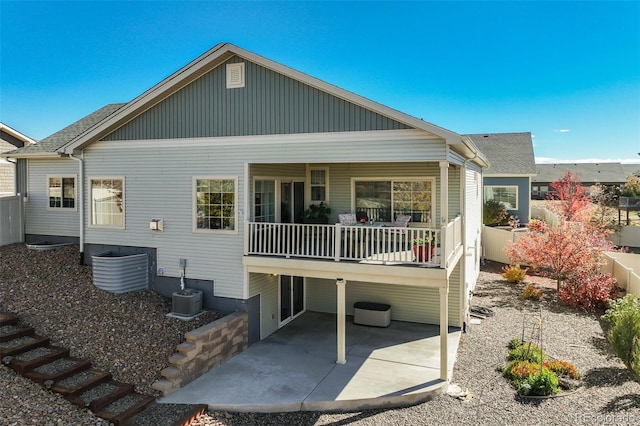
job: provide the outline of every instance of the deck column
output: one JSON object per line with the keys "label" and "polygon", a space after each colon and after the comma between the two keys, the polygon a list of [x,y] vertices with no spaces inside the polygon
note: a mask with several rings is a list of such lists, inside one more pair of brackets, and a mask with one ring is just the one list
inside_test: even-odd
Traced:
{"label": "deck column", "polygon": [[346,301],[346,281],[341,278],[336,279],[337,291],[337,364],[346,364],[346,311],[345,307]]}
{"label": "deck column", "polygon": [[439,291],[440,293],[440,376],[441,380],[447,381],[449,379],[448,374],[448,279],[445,287],[440,287]]}
{"label": "deck column", "polygon": [[448,223],[449,212],[448,211],[448,175],[449,161],[439,161],[440,171],[440,214],[441,212],[440,225]]}

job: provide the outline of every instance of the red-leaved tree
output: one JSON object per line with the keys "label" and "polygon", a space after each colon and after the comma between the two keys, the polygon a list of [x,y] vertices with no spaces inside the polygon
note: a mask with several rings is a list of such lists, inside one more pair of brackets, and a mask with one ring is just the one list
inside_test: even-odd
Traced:
{"label": "red-leaved tree", "polygon": [[568,171],[560,178],[550,184],[553,191],[549,196],[549,200],[557,200],[553,203],[549,203],[548,207],[563,220],[571,222],[575,221],[586,222],[590,219],[592,209],[590,199],[587,188],[581,185],[580,177]]}
{"label": "red-leaved tree", "polygon": [[606,235],[599,230],[584,223],[563,221],[555,228],[542,221],[532,219],[528,226],[529,232],[514,243],[507,246],[505,250],[512,263],[532,266],[556,280],[558,291],[565,279],[582,274],[587,275],[597,273],[604,262],[603,251],[612,249],[612,243],[606,239]]}

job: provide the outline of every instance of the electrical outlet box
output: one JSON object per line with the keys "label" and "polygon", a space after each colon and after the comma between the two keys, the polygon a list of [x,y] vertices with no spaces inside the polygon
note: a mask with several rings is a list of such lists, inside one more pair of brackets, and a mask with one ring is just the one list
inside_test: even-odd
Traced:
{"label": "electrical outlet box", "polygon": [[179,262],[180,268],[186,268],[186,266],[187,260],[185,259],[180,259]]}

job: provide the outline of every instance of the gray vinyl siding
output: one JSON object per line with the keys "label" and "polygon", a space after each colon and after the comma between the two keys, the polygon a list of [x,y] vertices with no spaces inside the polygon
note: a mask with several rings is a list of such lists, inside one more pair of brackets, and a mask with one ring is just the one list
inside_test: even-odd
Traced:
{"label": "gray vinyl siding", "polygon": [[[383,303],[391,305],[391,316],[392,320],[434,324],[439,324],[439,289],[434,289],[352,281],[348,281],[346,285],[346,315],[353,315],[353,304],[359,301]],[[321,312],[336,313],[337,291],[335,281],[320,279],[307,279],[307,310]],[[451,279],[449,298],[449,325],[454,326],[461,326],[460,317],[460,289],[459,282],[454,282],[455,271]]]}
{"label": "gray vinyl siding", "polygon": [[250,274],[249,279],[249,298],[260,295],[260,310],[261,340],[274,332],[278,329],[278,283],[279,277],[266,274]]}
{"label": "gray vinyl siding", "polygon": [[[258,135],[405,129],[409,126],[363,108],[239,57],[233,57],[187,86],[142,114],[110,135],[106,140],[127,140]],[[226,89],[226,63],[245,62],[245,88]]]}
{"label": "gray vinyl siding", "polygon": [[28,159],[29,179],[27,186],[28,201],[25,205],[26,213],[25,234],[79,237],[79,209],[48,209],[48,185],[47,176],[76,176],[76,192],[79,188],[77,179],[79,163],[71,159],[54,159],[40,160]]}
{"label": "gray vinyl siding", "polygon": [[462,215],[461,196],[460,192],[461,182],[461,168],[458,166],[450,165],[448,169],[448,180],[449,194],[448,198],[449,208],[449,215],[448,219],[451,220],[458,216]]}
{"label": "gray vinyl siding", "polygon": [[484,186],[518,186],[518,209],[508,210],[509,215],[519,216],[518,217],[521,223],[525,224],[529,222],[530,185],[528,177],[484,177]]}
{"label": "gray vinyl siding", "polygon": [[454,326],[461,327],[463,319],[462,316],[463,296],[462,295],[464,291],[461,286],[462,274],[461,276],[462,259],[455,267],[449,278],[448,313],[448,317],[449,325]]}

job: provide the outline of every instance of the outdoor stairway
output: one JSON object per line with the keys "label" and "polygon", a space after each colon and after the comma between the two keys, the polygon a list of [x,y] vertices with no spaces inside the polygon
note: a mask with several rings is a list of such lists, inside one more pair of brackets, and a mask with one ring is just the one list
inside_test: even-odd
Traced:
{"label": "outdoor stairway", "polygon": [[116,425],[137,426],[151,425],[158,426],[168,425],[177,426],[188,425],[205,412],[207,405],[173,404],[157,404],[154,397],[135,392],[134,385],[113,380],[111,373],[92,368],[91,362],[78,358],[71,357],[67,348],[50,345],[50,339],[36,334],[33,328],[20,325],[17,317],[11,314],[0,312],[0,361],[18,373],[62,395],[72,403],[84,408],[88,408],[97,416],[105,419]]}

